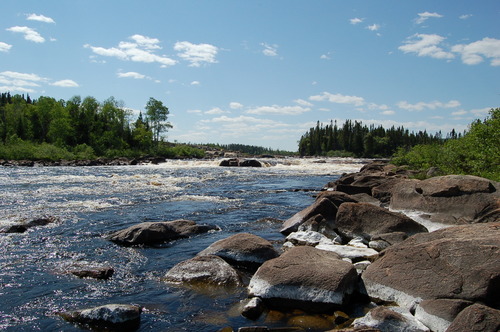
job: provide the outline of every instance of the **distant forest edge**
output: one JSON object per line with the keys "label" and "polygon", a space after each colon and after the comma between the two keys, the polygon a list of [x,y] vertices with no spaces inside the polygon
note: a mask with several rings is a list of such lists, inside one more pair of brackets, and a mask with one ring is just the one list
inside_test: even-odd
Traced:
{"label": "distant forest edge", "polygon": [[367,126],[360,121],[346,120],[342,125],[338,126],[337,122],[332,120],[328,125],[324,126],[318,121],[316,126],[312,128],[302,136],[299,142],[299,154],[302,156],[336,156],[365,157],[369,158],[378,157],[390,157],[400,148],[407,149],[417,145],[426,144],[438,144],[443,142],[448,139],[454,139],[462,137],[462,133],[456,133],[454,129],[444,137],[441,132],[430,134],[425,131],[411,132],[402,126],[398,127],[393,126],[388,129],[378,126],[371,125]]}

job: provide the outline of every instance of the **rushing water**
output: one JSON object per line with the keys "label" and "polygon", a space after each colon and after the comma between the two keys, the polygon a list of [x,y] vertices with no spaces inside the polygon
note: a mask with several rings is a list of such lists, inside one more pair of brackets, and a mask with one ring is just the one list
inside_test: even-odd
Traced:
{"label": "rushing water", "polygon": [[[229,293],[221,292],[217,294],[176,287],[162,282],[161,277],[175,264],[192,257],[215,241],[240,232],[249,232],[263,237],[279,245],[283,238],[279,233],[279,223],[269,221],[257,222],[265,218],[286,219],[313,202],[312,192],[303,189],[319,189],[345,172],[359,171],[361,160],[327,159],[322,164],[305,159],[271,159],[273,166],[262,168],[232,168],[218,167],[218,161],[173,161],[158,165],[105,167],[0,167],[0,225],[49,215],[59,217],[60,221],[47,226],[31,228],[23,234],[0,234],[0,329],[16,331],[49,330],[75,331],[79,328],[63,320],[55,313],[113,303],[136,304],[144,308],[139,331],[215,331],[224,326],[240,327],[264,323],[250,321],[240,316],[240,301],[246,297],[245,289]],[[180,218],[193,220],[198,223],[217,225],[223,230],[176,241],[158,247],[121,247],[104,239],[105,234],[145,221],[175,220]],[[110,280],[81,279],[64,273],[64,269],[76,262],[95,262],[110,265],[116,270]],[[286,322],[275,323],[284,326]]]}

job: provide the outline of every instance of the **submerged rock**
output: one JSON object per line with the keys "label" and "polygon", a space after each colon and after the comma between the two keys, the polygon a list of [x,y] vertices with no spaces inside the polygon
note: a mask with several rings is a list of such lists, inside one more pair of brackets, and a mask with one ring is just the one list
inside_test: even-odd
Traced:
{"label": "submerged rock", "polygon": [[95,328],[110,328],[128,331],[134,330],[140,325],[140,317],[142,309],[139,307],[134,305],[114,304],[110,304],[102,306],[86,309],[63,313],[58,313],[61,317],[70,322],[75,323],[89,325]]}
{"label": "submerged rock", "polygon": [[38,218],[25,222],[21,222],[7,225],[0,227],[0,233],[24,233],[29,229],[34,227],[43,226],[57,222],[60,220],[58,217],[50,216]]}
{"label": "submerged rock", "polygon": [[109,240],[122,245],[149,245],[168,242],[182,238],[186,238],[190,236],[218,229],[216,226],[204,225],[199,225],[193,221],[187,220],[174,220],[176,221],[154,222],[146,222],[131,226],[123,230],[118,231],[111,234],[107,237]]}
{"label": "submerged rock", "polygon": [[265,302],[278,307],[303,307],[308,310],[327,310],[334,306],[342,305],[348,302],[357,284],[357,273],[352,264],[344,261],[336,254],[306,246],[301,246],[289,249],[279,257],[265,262],[257,271],[252,278],[248,287],[250,296],[257,296],[262,298]]}
{"label": "submerged rock", "polygon": [[81,262],[73,264],[67,269],[67,273],[72,274],[78,277],[83,278],[90,278],[106,280],[110,278],[113,275],[114,271],[113,267],[93,263]]}

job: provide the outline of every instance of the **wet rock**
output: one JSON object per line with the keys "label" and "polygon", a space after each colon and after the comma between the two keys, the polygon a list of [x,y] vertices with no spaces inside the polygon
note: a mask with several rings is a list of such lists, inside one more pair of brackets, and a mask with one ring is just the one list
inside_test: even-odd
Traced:
{"label": "wet rock", "polygon": [[43,226],[58,222],[60,220],[58,217],[50,216],[38,218],[25,222],[21,222],[7,225],[0,227],[0,233],[24,233],[29,229],[34,227]]}
{"label": "wet rock", "polygon": [[63,313],[58,313],[61,317],[70,322],[92,326],[94,328],[110,328],[131,331],[137,329],[140,323],[140,317],[142,309],[139,307],[134,305],[114,304],[103,305],[103,306]]}
{"label": "wet rock", "polygon": [[249,159],[247,160],[241,161],[239,165],[241,167],[263,167],[263,165],[260,161],[253,159]]}
{"label": "wet rock", "polygon": [[349,238],[362,237],[368,241],[375,235],[393,232],[403,232],[409,235],[424,232],[428,232],[426,228],[413,220],[401,214],[389,211],[386,209],[366,203],[343,203],[339,208],[336,217],[335,224],[335,228],[341,236]]}
{"label": "wet rock", "polygon": [[305,222],[309,219],[318,215],[321,215],[325,220],[326,218],[326,223],[333,222],[335,218],[337,211],[337,207],[327,198],[323,198],[316,200],[313,204],[301,211],[297,213],[287,220],[285,222],[280,232],[285,235],[287,235],[298,230],[299,226]]}
{"label": "wet rock", "polygon": [[186,220],[174,220],[176,221],[154,222],[146,222],[131,226],[123,230],[118,231],[111,234],[107,237],[109,240],[122,245],[149,245],[167,242],[199,234],[218,229],[216,226],[204,225],[197,225],[194,221]]}
{"label": "wet rock", "polygon": [[493,307],[500,307],[500,299],[498,295],[500,288],[500,264],[492,264],[500,261],[500,222],[449,227],[429,233],[417,234],[385,250],[383,255],[368,267],[362,275],[362,279],[368,295],[373,298],[396,303],[409,309],[414,309],[417,303],[426,300],[443,298],[448,299],[461,299],[475,302],[479,301]]}
{"label": "wet rock", "polygon": [[308,310],[327,310],[334,306],[345,304],[349,301],[357,283],[357,274],[352,264],[342,261],[338,255],[308,246],[301,246],[289,249],[279,257],[265,262],[257,271],[252,278],[248,287],[250,296],[257,296],[262,298],[266,304],[279,307],[304,307]]}
{"label": "wet rock", "polygon": [[198,255],[215,255],[220,257],[233,265],[255,269],[267,260],[278,257],[279,254],[270,242],[258,236],[248,233],[240,233],[221,240],[217,241],[199,253]]}
{"label": "wet rock", "polygon": [[398,183],[392,190],[392,195],[390,203],[391,209],[402,210],[413,210],[431,213],[431,221],[435,218],[440,222],[457,225],[471,223],[497,221],[500,217],[500,197],[499,184],[495,182],[479,177],[467,175],[448,175],[428,179],[423,181],[415,180],[408,180]]}
{"label": "wet rock", "polygon": [[164,281],[172,283],[193,285],[196,286],[200,285],[234,287],[242,285],[241,279],[236,270],[220,257],[211,255],[207,255],[205,256],[198,256],[188,260],[179,263],[169,270],[163,279]]}
{"label": "wet rock", "polygon": [[264,311],[265,307],[262,300],[258,297],[252,297],[243,308],[241,315],[249,319],[254,320],[258,319]]}
{"label": "wet rock", "polygon": [[415,317],[434,332],[445,332],[459,313],[465,308],[474,303],[472,302],[463,300],[445,299],[437,299],[435,300],[423,300],[418,306],[415,313]]}
{"label": "wet rock", "polygon": [[500,311],[480,304],[474,304],[461,311],[446,331],[449,332],[496,332],[500,331]]}
{"label": "wet rock", "polygon": [[381,306],[373,309],[365,316],[354,320],[353,325],[355,327],[365,327],[376,328],[383,332],[403,331],[414,332],[426,332],[430,331],[427,327],[420,322],[406,309],[399,307],[387,307]]}
{"label": "wet rock", "polygon": [[112,277],[114,270],[112,267],[93,263],[83,262],[73,263],[67,270],[67,273],[72,274],[78,277],[83,278],[90,278],[97,279],[106,280]]}

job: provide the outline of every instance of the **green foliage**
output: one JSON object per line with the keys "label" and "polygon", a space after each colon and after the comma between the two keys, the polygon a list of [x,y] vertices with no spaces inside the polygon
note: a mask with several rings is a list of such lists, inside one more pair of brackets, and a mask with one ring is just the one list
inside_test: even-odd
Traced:
{"label": "green foliage", "polygon": [[158,155],[167,158],[203,158],[205,155],[205,151],[201,149],[195,148],[191,146],[182,144],[178,144],[174,146],[169,146],[166,144],[162,144],[157,148],[156,153]]}
{"label": "green foliage", "polygon": [[469,131],[465,134],[454,139],[449,139],[442,145],[418,145],[409,150],[400,150],[394,155],[393,162],[398,165],[408,165],[413,168],[420,169],[426,169],[430,167],[437,167],[447,174],[470,174],[500,181],[500,108],[490,110],[489,117],[482,121],[476,120],[469,127]]}
{"label": "green foliage", "polygon": [[99,156],[114,157],[130,156],[134,157],[151,153],[153,148],[160,139],[160,134],[172,126],[166,120],[169,113],[167,108],[160,102],[151,97],[146,107],[149,118],[143,119],[141,114],[135,123],[129,123],[130,112],[124,106],[122,102],[110,97],[101,103],[92,97],[87,97],[82,100],[78,95],[66,101],[43,96],[36,100],[31,100],[30,96],[18,95],[12,96],[8,93],[0,93],[0,142],[4,145],[0,146],[0,158],[9,159],[48,159],[52,160],[63,159],[93,159]]}
{"label": "green foliage", "polygon": [[410,132],[402,127],[385,129],[382,126],[376,127],[372,125],[368,127],[357,121],[346,120],[342,126],[338,126],[336,122],[331,121],[329,125],[324,126],[318,121],[316,126],[312,128],[302,136],[299,142],[299,153],[301,156],[326,155],[334,155],[339,154],[334,151],[344,151],[357,157],[387,157],[392,155],[396,151],[398,147],[410,147],[418,144],[435,143],[442,143],[441,132],[434,135],[430,135],[425,131],[416,133]]}

